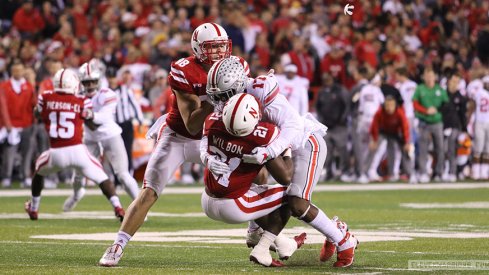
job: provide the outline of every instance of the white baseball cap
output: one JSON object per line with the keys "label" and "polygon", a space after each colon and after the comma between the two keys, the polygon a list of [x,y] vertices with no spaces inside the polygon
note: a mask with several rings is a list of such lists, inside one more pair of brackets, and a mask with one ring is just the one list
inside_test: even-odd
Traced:
{"label": "white baseball cap", "polygon": [[284,67],[284,72],[288,72],[297,73],[297,66],[293,64],[289,64]]}

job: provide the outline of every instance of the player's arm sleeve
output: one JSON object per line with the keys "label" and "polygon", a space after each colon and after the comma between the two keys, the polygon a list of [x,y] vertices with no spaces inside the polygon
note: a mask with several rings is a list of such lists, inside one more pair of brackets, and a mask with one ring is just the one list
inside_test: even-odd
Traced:
{"label": "player's arm sleeve", "polygon": [[104,98],[103,106],[98,112],[94,112],[94,115],[93,122],[97,124],[102,124],[107,121],[110,120],[114,120],[115,118],[114,116],[116,112],[117,102],[117,97],[114,93]]}
{"label": "player's arm sleeve", "polygon": [[303,127],[303,123],[302,119],[296,110],[292,107],[284,96],[280,94],[278,94],[273,101],[265,109],[268,121],[276,125],[280,128],[280,132],[277,138],[268,145],[267,149],[271,157],[274,158],[281,154],[284,150],[288,148],[293,140],[299,135],[302,135]]}

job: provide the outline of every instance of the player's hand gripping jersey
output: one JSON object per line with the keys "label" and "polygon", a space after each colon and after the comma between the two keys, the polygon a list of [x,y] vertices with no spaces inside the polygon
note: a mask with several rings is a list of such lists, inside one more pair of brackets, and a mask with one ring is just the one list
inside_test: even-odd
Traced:
{"label": "player's hand gripping jersey", "polygon": [[204,179],[205,184],[209,191],[217,197],[230,198],[239,198],[249,190],[253,180],[261,169],[262,165],[244,163],[241,158],[243,154],[250,154],[255,147],[262,146],[266,146],[276,138],[279,133],[278,128],[270,123],[260,122],[255,129],[250,135],[243,137],[234,136],[227,132],[220,113],[213,113],[207,117],[204,127],[204,134],[208,142],[207,153],[213,155],[217,155],[221,160],[229,165],[229,173],[222,175],[215,175],[206,168]]}

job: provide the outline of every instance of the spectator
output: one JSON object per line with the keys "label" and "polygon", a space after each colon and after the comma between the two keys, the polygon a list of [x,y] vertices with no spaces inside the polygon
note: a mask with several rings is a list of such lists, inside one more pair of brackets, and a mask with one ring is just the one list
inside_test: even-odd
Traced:
{"label": "spectator", "polygon": [[281,62],[282,66],[289,64],[293,64],[297,66],[298,70],[297,74],[302,77],[306,78],[311,82],[313,81],[314,69],[314,62],[312,56],[308,53],[306,48],[305,43],[300,37],[296,37],[293,42],[293,47],[292,51],[287,52],[281,56]]}
{"label": "spectator", "polygon": [[129,170],[131,174],[133,170],[132,157],[132,148],[134,137],[133,119],[138,120],[138,125],[142,125],[143,121],[143,116],[140,105],[135,100],[133,91],[130,84],[132,77],[130,71],[127,70],[122,73],[122,80],[120,85],[116,85],[117,81],[114,81],[115,75],[108,76],[113,80],[108,82],[112,84],[111,88],[117,95],[116,120],[117,124],[121,127],[122,131],[121,135],[123,139],[128,159]]}
{"label": "spectator", "polygon": [[12,174],[14,166],[14,162],[18,149],[21,149],[21,173],[20,178],[23,182],[24,186],[28,187],[31,183],[31,174],[32,152],[31,147],[33,135],[32,134],[32,127],[34,118],[33,114],[33,110],[36,105],[36,94],[33,87],[24,77],[24,65],[19,61],[15,61],[11,66],[11,79],[0,83],[0,92],[3,93],[7,103],[7,111],[8,115],[4,118],[4,123],[8,133],[7,141],[3,146],[1,171],[2,187],[11,187]]}
{"label": "spectator", "polygon": [[466,116],[467,108],[467,98],[460,93],[459,89],[459,85],[461,77],[455,73],[448,77],[448,85],[447,90],[449,99],[448,103],[443,106],[442,111],[443,122],[446,146],[446,155],[449,165],[448,174],[443,174],[443,181],[455,182],[457,179],[457,156],[458,138],[462,132],[466,132],[467,122]]}
{"label": "spectator", "polygon": [[449,99],[446,91],[436,84],[436,75],[432,68],[427,67],[424,72],[423,76],[424,80],[424,84],[418,85],[413,98],[413,104],[416,116],[419,120],[419,149],[418,168],[420,173],[419,182],[424,183],[429,182],[430,179],[427,172],[428,154],[429,145],[432,139],[434,146],[433,152],[436,154],[436,165],[433,177],[435,181],[440,181],[443,173],[444,160],[443,129],[442,116],[440,109],[443,104],[448,103]]}
{"label": "spectator", "polygon": [[[347,120],[349,114],[350,100],[348,93],[345,88],[339,84],[334,82],[333,77],[329,74],[323,72],[323,86],[319,91],[316,107],[318,118],[319,121],[328,127],[328,134],[324,136],[328,150],[328,154],[326,159],[325,166],[327,173],[326,179],[334,178],[347,172],[348,163],[347,146],[348,139]],[[332,167],[333,161],[337,155],[338,159],[337,172],[333,173]]]}
{"label": "spectator", "polygon": [[403,108],[397,105],[397,100],[389,94],[385,99],[383,106],[376,113],[373,119],[370,129],[371,140],[368,148],[373,151],[377,149],[379,142],[384,139],[387,140],[387,149],[388,173],[391,181],[397,181],[399,178],[398,170],[396,173],[395,162],[395,157],[399,151],[402,151],[403,164],[405,170],[409,176],[409,183],[416,183],[417,181],[413,171],[414,165],[412,164],[414,152],[414,147],[411,146],[409,132],[409,126]]}
{"label": "spectator", "polygon": [[358,108],[357,127],[354,131],[354,135],[358,136],[355,140],[354,149],[357,168],[359,175],[358,181],[363,184],[368,183],[369,179],[366,174],[369,168],[369,162],[367,162],[369,151],[368,152],[369,136],[369,130],[374,116],[380,106],[384,101],[384,96],[380,88],[380,77],[377,75],[371,79],[369,83],[363,86],[358,95],[359,100]]}
{"label": "spectator", "polygon": [[21,33],[23,37],[28,38],[33,38],[37,35],[44,29],[45,23],[38,10],[34,6],[32,0],[27,0],[23,2],[22,7],[15,12],[13,19],[13,26],[17,28],[17,30]]}
{"label": "spectator", "polygon": [[308,95],[309,81],[305,78],[301,77],[297,75],[297,68],[294,64],[290,64],[285,66],[284,71],[285,75],[278,74],[276,77],[279,85],[280,93],[286,97],[289,102],[298,112],[301,116],[305,115],[308,111]]}

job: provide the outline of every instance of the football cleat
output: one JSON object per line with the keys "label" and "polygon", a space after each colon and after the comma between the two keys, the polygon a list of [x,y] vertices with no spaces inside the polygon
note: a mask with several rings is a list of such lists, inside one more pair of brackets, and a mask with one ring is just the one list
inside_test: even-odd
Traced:
{"label": "football cleat", "polygon": [[101,266],[110,267],[114,267],[116,266],[123,255],[123,251],[122,247],[118,244],[113,244],[112,246],[108,247],[106,251],[102,257],[99,261],[99,265]]}
{"label": "football cleat", "polygon": [[256,246],[252,251],[250,255],[250,261],[257,263],[266,267],[283,267],[284,265],[283,263],[277,260],[273,259],[269,251],[258,246]]}
{"label": "football cleat", "polygon": [[334,243],[327,238],[326,239],[320,253],[320,261],[323,262],[327,261],[333,256],[336,251],[336,247]]}
{"label": "football cleat", "polygon": [[69,212],[72,211],[77,204],[84,196],[86,191],[85,188],[80,188],[76,194],[73,194],[65,200],[63,207],[63,211],[65,212]]}
{"label": "football cleat", "polygon": [[31,210],[31,201],[26,201],[24,205],[24,208],[27,213],[29,216],[31,220],[38,220],[38,211],[35,211]]}
{"label": "football cleat", "polygon": [[121,207],[115,207],[114,209],[115,215],[120,221],[121,222],[123,221],[125,213],[124,209]]}
{"label": "football cleat", "polygon": [[295,237],[292,239],[287,237],[283,237],[279,235],[275,240],[275,244],[277,248],[278,255],[280,260],[286,260],[293,255],[293,253],[303,245],[307,237],[307,235],[305,232]]}
{"label": "football cleat", "polygon": [[[320,261],[324,262],[329,260],[334,254],[336,251],[336,246],[333,241],[326,238],[320,253]],[[332,220],[332,221],[337,223],[337,227],[341,232],[343,236],[347,236],[346,235],[348,231],[348,227],[346,223],[342,221],[340,221],[338,217],[334,216]]]}
{"label": "football cleat", "polygon": [[[263,232],[264,232],[262,228],[258,228],[258,229],[251,232],[247,232],[246,244],[248,248],[254,248],[258,243],[262,236]],[[270,246],[270,250],[275,252],[276,251],[276,247],[274,243]]]}
{"label": "football cleat", "polygon": [[355,251],[359,243],[357,239],[352,235],[348,232],[347,233],[343,240],[339,243],[337,257],[337,261],[332,265],[335,267],[339,267],[343,268],[351,266],[353,264]]}

